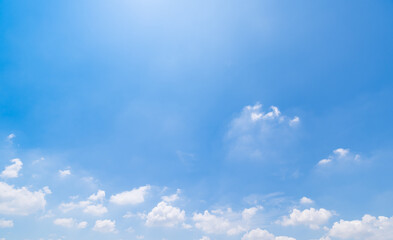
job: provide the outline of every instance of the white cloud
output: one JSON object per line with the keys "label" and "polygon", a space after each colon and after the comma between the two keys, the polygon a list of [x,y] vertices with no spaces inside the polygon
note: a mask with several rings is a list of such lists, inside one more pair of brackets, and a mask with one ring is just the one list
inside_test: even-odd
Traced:
{"label": "white cloud", "polygon": [[108,212],[107,208],[101,203],[97,205],[96,201],[100,200],[102,202],[105,196],[105,192],[101,190],[98,190],[97,194],[92,194],[88,199],[88,200],[76,202],[65,203],[61,203],[59,207],[61,211],[66,212],[64,213],[77,209],[83,209],[83,212],[89,214],[97,216],[104,214]]}
{"label": "white cloud", "polygon": [[11,228],[15,225],[14,224],[12,220],[8,220],[0,219],[0,228]]}
{"label": "white cloud", "polygon": [[326,165],[332,162],[332,160],[330,159],[323,159],[319,161],[317,165],[320,166]]}
{"label": "white cloud", "polygon": [[221,234],[234,235],[238,234],[247,230],[246,228],[239,219],[235,220],[231,220],[227,218],[222,216],[218,216],[210,213],[206,210],[203,214],[201,213],[194,213],[193,218],[194,223],[195,221],[195,227],[201,230],[206,233],[211,234]]}
{"label": "white cloud", "polygon": [[10,140],[16,137],[17,136],[13,133],[10,134],[6,137]]}
{"label": "white cloud", "polygon": [[82,229],[87,227],[87,222],[83,221],[78,223],[75,219],[71,218],[56,218],[53,223],[56,225],[67,228],[75,228]]}
{"label": "white cloud", "polygon": [[124,216],[123,214],[123,218],[130,218],[134,217],[142,219],[146,219],[147,215],[144,213],[137,213],[127,212]]}
{"label": "white cloud", "polygon": [[60,226],[64,227],[71,228],[75,225],[74,219],[70,218],[59,218],[54,220],[54,224]]}
{"label": "white cloud", "polygon": [[292,140],[294,126],[298,124],[300,121],[299,117],[290,118],[282,114],[277,107],[271,106],[269,112],[262,112],[262,104],[255,104],[257,105],[244,107],[240,115],[231,121],[226,138],[229,144],[229,153],[228,157],[231,159],[254,160],[259,160],[268,159],[280,152],[284,146],[288,145]]}
{"label": "white cloud", "polygon": [[77,228],[79,229],[83,229],[87,227],[88,223],[85,221],[81,221],[83,222],[78,223]]}
{"label": "white cloud", "polygon": [[130,218],[137,216],[138,215],[131,212],[127,212],[124,216],[123,214],[123,218],[127,218],[125,219]]}
{"label": "white cloud", "polygon": [[289,121],[289,125],[293,127],[294,126],[298,125],[300,121],[300,118],[297,116],[294,117],[294,118]]}
{"label": "white cloud", "polygon": [[185,221],[185,211],[175,207],[171,206],[166,202],[162,201],[148,213],[146,223],[147,226],[156,226],[173,227]]}
{"label": "white cloud", "polygon": [[43,215],[38,218],[41,219],[51,218],[55,216],[53,212],[51,211],[53,210],[50,210],[48,211]]}
{"label": "white cloud", "polygon": [[73,203],[75,202],[65,203],[61,203],[59,207],[61,211],[65,212],[64,213],[80,208],[84,208],[90,205],[92,203],[89,201],[79,201],[81,202]]}
{"label": "white cloud", "polygon": [[93,230],[96,231],[104,233],[115,233],[116,231],[116,222],[111,220],[97,220],[94,225]]}
{"label": "white cloud", "polygon": [[7,140],[12,143],[12,140],[17,136],[13,133],[12,133],[7,136]]}
{"label": "white cloud", "polygon": [[311,228],[312,229],[319,229],[320,226],[326,223],[333,216],[332,212],[322,208],[318,210],[313,208],[309,208],[311,209],[306,209],[302,211],[301,211],[297,209],[293,209],[292,213],[288,216],[284,216],[282,220],[277,222],[284,226],[288,226],[305,225]]}
{"label": "white cloud", "polygon": [[53,193],[52,192],[48,186],[47,186],[43,187],[43,189],[44,193],[49,194]]}
{"label": "white cloud", "polygon": [[14,186],[8,184],[0,181],[0,214],[11,215],[28,215],[37,211],[45,208],[46,202],[45,197],[46,193],[41,190],[33,192],[29,191],[26,187],[18,188],[14,188]]}
{"label": "white cloud", "polygon": [[304,197],[301,198],[300,201],[301,204],[306,205],[312,204],[315,202],[313,200],[304,196]]}
{"label": "white cloud", "polygon": [[295,240],[297,239],[293,238],[285,236],[275,236],[267,231],[259,228],[252,230],[244,235],[241,240]]}
{"label": "white cloud", "polygon": [[335,239],[362,240],[391,240],[393,235],[393,217],[388,218],[383,216],[376,217],[369,215],[364,215],[362,219],[360,220],[347,221],[341,220],[339,222],[335,222],[332,227],[329,231],[326,240],[331,238]]}
{"label": "white cloud", "polygon": [[271,106],[271,110],[273,111],[266,113],[266,114],[260,111],[262,107],[262,105],[261,104],[257,104],[253,106],[246,106],[248,107],[244,108],[250,112],[250,117],[252,121],[256,121],[266,119],[273,119],[278,118],[281,114],[281,113],[277,107],[273,106]]}
{"label": "white cloud", "polygon": [[337,149],[333,151],[334,153],[335,154],[339,156],[337,157],[344,157],[349,153],[349,149],[337,148],[339,149]]}
{"label": "white cloud", "polygon": [[146,194],[150,190],[151,186],[147,185],[137,188],[136,188],[130,191],[126,191],[115,195],[110,196],[110,202],[119,205],[135,205],[144,202]]}
{"label": "white cloud", "polygon": [[350,149],[339,148],[334,150],[333,149],[333,154],[332,154],[327,158],[321,160],[317,163],[317,167],[320,169],[326,169],[329,167],[344,167],[349,165],[353,166],[354,163],[359,163],[360,161],[360,156],[359,154],[355,154],[350,151]]}
{"label": "white cloud", "polygon": [[168,203],[173,202],[179,199],[179,195],[181,192],[180,188],[179,190],[178,188],[176,193],[169,196],[163,196],[162,199],[163,201],[168,202]]}
{"label": "white cloud", "polygon": [[71,175],[71,171],[68,169],[64,170],[60,170],[58,171],[60,176],[63,177],[65,177]]}
{"label": "white cloud", "polygon": [[206,236],[202,236],[204,237],[200,238],[200,240],[210,240],[210,238]]}
{"label": "white cloud", "polygon": [[242,218],[246,220],[250,220],[257,212],[259,210],[264,209],[260,206],[256,206],[258,207],[247,208],[249,209],[244,209],[242,213]]}
{"label": "white cloud", "polygon": [[88,200],[93,201],[100,201],[104,200],[105,196],[105,191],[101,190],[98,190],[97,194],[92,194],[88,199]]}
{"label": "white cloud", "polygon": [[19,176],[19,172],[22,168],[23,164],[21,160],[17,158],[14,159],[11,160],[12,163],[14,163],[10,165],[5,168],[0,175],[0,177],[5,178],[16,178]]}
{"label": "white cloud", "polygon": [[89,205],[84,208],[83,212],[86,213],[97,216],[104,214],[108,212],[107,208],[105,207],[101,204],[96,204],[98,205]]}

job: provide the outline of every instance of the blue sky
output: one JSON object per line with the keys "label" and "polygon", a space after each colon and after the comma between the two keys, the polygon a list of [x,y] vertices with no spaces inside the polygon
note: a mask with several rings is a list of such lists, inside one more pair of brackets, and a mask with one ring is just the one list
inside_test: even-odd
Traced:
{"label": "blue sky", "polygon": [[393,80],[393,2],[388,0],[321,1],[211,1],[145,0],[25,1],[0,1],[0,239],[44,239],[72,239],[221,240],[366,239],[393,239],[393,174],[393,127]]}

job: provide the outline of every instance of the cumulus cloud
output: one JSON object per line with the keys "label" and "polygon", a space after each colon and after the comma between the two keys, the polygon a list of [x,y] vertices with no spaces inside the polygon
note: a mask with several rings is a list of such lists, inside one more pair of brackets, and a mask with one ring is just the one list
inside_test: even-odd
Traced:
{"label": "cumulus cloud", "polygon": [[333,215],[333,212],[327,210],[322,208],[318,210],[313,208],[309,208],[311,209],[306,209],[302,211],[301,211],[297,209],[293,209],[292,213],[288,216],[284,216],[282,220],[277,222],[284,226],[288,226],[305,225],[311,228],[312,229],[319,229],[321,225],[325,224]]}
{"label": "cumulus cloud", "polygon": [[10,165],[5,168],[0,175],[0,177],[5,178],[16,178],[19,176],[19,172],[22,168],[23,164],[21,160],[17,158],[11,160],[12,163],[14,163]]}
{"label": "cumulus cloud", "polygon": [[350,149],[339,148],[334,150],[333,149],[333,154],[329,155],[328,157],[321,160],[317,163],[318,170],[319,169],[325,169],[333,167],[342,167],[349,166],[349,164],[353,165],[353,163],[359,163],[361,158],[359,154],[355,154],[350,151]]}
{"label": "cumulus cloud", "polygon": [[71,218],[56,218],[53,223],[56,225],[67,228],[75,228],[82,229],[87,227],[87,222],[83,221],[78,223],[75,219]]}
{"label": "cumulus cloud", "polygon": [[301,198],[299,202],[301,203],[299,204],[307,205],[312,204],[315,202],[313,200],[304,196],[304,197]]}
{"label": "cumulus cloud", "polygon": [[299,117],[295,117],[291,118],[281,114],[278,108],[274,106],[270,106],[270,111],[266,112],[262,111],[262,104],[255,104],[257,105],[244,107],[240,115],[232,120],[226,137],[229,144],[229,158],[234,159],[263,160],[278,154],[279,150],[290,142],[292,138],[294,128],[300,121]]}
{"label": "cumulus cloud", "polygon": [[64,170],[60,170],[58,171],[60,176],[63,177],[65,177],[71,175],[71,171],[68,169]]}
{"label": "cumulus cloud", "polygon": [[257,212],[259,210],[264,209],[260,206],[255,206],[257,207],[248,208],[244,209],[242,213],[242,218],[246,220],[250,220]]}
{"label": "cumulus cloud", "polygon": [[105,191],[101,190],[97,190],[99,191],[95,194],[93,194],[86,200],[77,202],[61,203],[59,207],[61,211],[66,212],[68,212],[77,209],[83,209],[83,212],[89,214],[97,216],[104,214],[108,212],[107,208],[101,203],[97,203],[97,201],[103,201],[105,196]]}
{"label": "cumulus cloud", "polygon": [[85,221],[81,221],[83,222],[79,222],[77,226],[78,229],[83,229],[87,227],[88,223]]}
{"label": "cumulus cloud", "polygon": [[89,205],[84,208],[83,212],[86,213],[97,216],[104,214],[108,212],[107,208],[105,207],[101,204],[96,204],[98,205]]}
{"label": "cumulus cloud", "polygon": [[116,231],[116,222],[111,220],[110,220],[106,219],[108,220],[97,220],[93,228],[94,231],[105,233],[115,233]]}
{"label": "cumulus cloud", "polygon": [[332,227],[329,231],[327,237],[323,239],[336,239],[359,240],[391,240],[393,235],[393,217],[388,218],[383,216],[376,217],[369,215],[364,215],[361,220],[354,220],[350,221],[340,220],[339,222],[335,222]]}
{"label": "cumulus cloud", "polygon": [[119,205],[134,205],[139,204],[144,202],[146,194],[147,194],[151,187],[148,185],[140,187],[132,189],[131,191],[127,191],[114,195],[113,194],[110,198],[110,202]]}
{"label": "cumulus cloud", "polygon": [[95,194],[92,194],[88,199],[88,200],[93,201],[102,201],[105,197],[105,191],[101,190],[97,190],[99,191]]}
{"label": "cumulus cloud", "polygon": [[203,213],[194,213],[193,218],[192,218],[195,223],[195,228],[199,229],[208,234],[218,234],[235,235],[247,231],[248,227],[244,220],[242,218],[242,213],[233,213],[231,209],[228,209],[226,213],[220,210],[211,213],[207,210]]}
{"label": "cumulus cloud", "polygon": [[44,209],[46,202],[45,197],[46,193],[42,190],[36,191],[34,192],[30,191],[25,187],[20,188],[16,188],[12,185],[8,185],[8,184],[0,181],[0,214],[9,215],[28,215],[37,211]]}
{"label": "cumulus cloud", "polygon": [[11,228],[15,225],[14,224],[12,220],[8,220],[0,219],[0,228]]}
{"label": "cumulus cloud", "polygon": [[255,229],[254,229],[244,235],[241,240],[295,240],[297,239],[293,238],[285,236],[275,236],[267,231],[259,228]]}
{"label": "cumulus cloud", "polygon": [[162,199],[163,201],[168,202],[168,203],[173,202],[179,199],[179,195],[181,192],[180,188],[179,190],[178,188],[176,193],[169,196],[163,196]]}
{"label": "cumulus cloud", "polygon": [[162,201],[148,213],[146,223],[147,226],[156,226],[173,227],[179,224],[184,222],[185,218],[185,211],[170,205],[166,202]]}

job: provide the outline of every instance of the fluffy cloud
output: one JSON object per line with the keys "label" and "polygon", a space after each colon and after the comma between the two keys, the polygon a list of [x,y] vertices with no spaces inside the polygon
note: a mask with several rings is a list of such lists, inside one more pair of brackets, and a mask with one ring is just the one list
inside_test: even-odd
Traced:
{"label": "fluffy cloud", "polygon": [[169,196],[163,196],[162,199],[163,201],[168,202],[168,203],[173,202],[179,199],[179,195],[181,192],[180,188],[179,190],[178,188],[176,193]]}
{"label": "fluffy cloud", "polygon": [[263,230],[259,228],[252,230],[244,235],[241,240],[295,240],[297,239],[285,236],[277,236],[277,237],[265,230]]}
{"label": "fluffy cloud", "polygon": [[0,175],[0,177],[5,178],[16,178],[19,176],[19,172],[22,168],[23,164],[21,160],[17,158],[14,159],[11,160],[12,163],[14,163],[10,165],[5,168]]}
{"label": "fluffy cloud", "polygon": [[257,212],[259,210],[264,209],[260,206],[256,206],[258,207],[254,207],[246,209],[243,210],[242,215],[243,219],[248,220],[250,220]]}
{"label": "fluffy cloud", "polygon": [[98,205],[89,205],[84,208],[83,212],[86,213],[97,216],[104,214],[108,212],[107,208],[105,207],[101,204],[96,204]]}
{"label": "fluffy cloud", "polygon": [[159,226],[172,227],[181,223],[184,222],[185,218],[185,211],[175,207],[171,206],[166,202],[162,201],[148,213],[146,223],[147,226]]}
{"label": "fluffy cloud", "polygon": [[49,194],[53,193],[52,192],[48,186],[44,186],[46,187],[42,187],[44,188],[42,189],[44,193]]}
{"label": "fluffy cloud", "polygon": [[335,222],[330,230],[329,229],[328,236],[324,239],[337,239],[360,240],[391,240],[393,235],[393,217],[388,218],[383,216],[376,217],[369,215],[364,215],[362,219],[360,220],[347,221],[341,220],[339,222]]}
{"label": "fluffy cloud", "polygon": [[87,227],[87,222],[83,221],[78,223],[77,221],[72,218],[58,218],[54,220],[54,224],[62,227],[69,228],[75,228],[82,229]]}
{"label": "fluffy cloud", "polygon": [[[241,214],[233,214],[232,211],[230,210],[226,213],[220,211],[216,211],[219,215],[213,214],[206,210],[203,214],[201,213],[194,213],[193,218],[194,223],[195,221],[195,227],[201,230],[206,233],[211,234],[220,234],[235,235],[246,231],[248,226],[244,223],[241,218]],[[221,215],[225,215],[229,215],[227,216],[218,216]],[[233,216],[228,216],[230,215],[235,215]]]}
{"label": "fluffy cloud", "polygon": [[46,204],[45,195],[47,194],[42,190],[33,192],[29,191],[26,187],[18,188],[14,188],[14,186],[8,184],[0,181],[0,214],[11,215],[28,215],[44,208]]}
{"label": "fluffy cloud", "polygon": [[97,220],[94,225],[93,230],[96,231],[104,233],[115,233],[116,231],[116,222],[111,220]]}
{"label": "fluffy cloud", "polygon": [[89,214],[97,216],[104,214],[108,212],[107,208],[101,203],[97,205],[96,201],[103,201],[103,200],[105,196],[105,192],[102,190],[98,190],[97,194],[93,194],[87,199],[89,200],[81,201],[77,202],[63,203],[59,206],[60,210],[64,212],[68,212],[77,209],[83,209],[83,212]]}
{"label": "fluffy cloud", "polygon": [[311,204],[312,204],[315,202],[311,199],[306,197],[302,197],[300,200],[300,204],[306,205]]}
{"label": "fluffy cloud", "polygon": [[317,167],[320,169],[325,169],[329,167],[335,166],[336,167],[344,167],[348,165],[348,164],[359,163],[360,161],[360,156],[361,155],[352,153],[349,149],[339,148],[335,150],[334,149],[333,154],[332,154],[326,158],[321,160],[317,163]]}
{"label": "fluffy cloud", "polygon": [[306,209],[302,211],[301,211],[297,209],[293,209],[292,213],[288,216],[283,217],[282,221],[277,222],[284,226],[288,226],[303,225],[309,226],[312,229],[319,229],[320,226],[326,223],[333,216],[332,212],[322,208],[318,210],[317,210],[313,208],[309,208],[311,209]]}
{"label": "fluffy cloud", "polygon": [[87,227],[88,223],[85,221],[81,221],[83,222],[79,222],[77,226],[78,229],[82,229]]}
{"label": "fluffy cloud", "polygon": [[147,185],[137,188],[136,188],[130,191],[126,191],[115,195],[110,196],[110,202],[119,205],[135,205],[144,202],[146,194],[147,194],[151,187]]}
{"label": "fluffy cloud", "polygon": [[10,228],[14,226],[14,224],[12,220],[8,220],[0,219],[0,228]]}
{"label": "fluffy cloud", "polygon": [[63,177],[65,177],[71,175],[71,171],[68,169],[64,170],[60,170],[58,171],[60,176]]}
{"label": "fluffy cloud", "polygon": [[230,146],[229,158],[238,159],[261,160],[266,159],[280,152],[281,148],[289,143],[291,140],[293,129],[300,121],[299,117],[290,118],[281,114],[278,108],[272,105],[269,112],[262,112],[262,104],[255,104],[257,105],[244,107],[240,115],[231,121],[227,136],[227,140]]}
{"label": "fluffy cloud", "polygon": [[105,196],[105,191],[101,190],[98,190],[97,194],[92,194],[88,199],[88,200],[93,201],[100,201],[104,200]]}

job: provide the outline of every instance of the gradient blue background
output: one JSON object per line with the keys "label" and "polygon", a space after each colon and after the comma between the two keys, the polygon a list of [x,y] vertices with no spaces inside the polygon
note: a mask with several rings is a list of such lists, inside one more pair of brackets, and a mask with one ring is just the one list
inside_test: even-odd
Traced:
{"label": "gradient blue background", "polygon": [[[245,196],[281,192],[295,199],[308,195],[323,207],[340,212],[340,217],[359,218],[366,214],[392,216],[393,147],[393,4],[392,0],[247,1],[209,1],[145,0],[21,1],[0,1],[0,133],[5,137],[12,132],[16,134],[17,151],[2,151],[1,164],[6,165],[11,158],[33,150],[42,155],[56,156],[59,165],[87,172],[100,180],[100,187],[114,193],[146,184],[179,188],[191,199],[203,199],[210,204],[229,204],[235,208],[243,207]],[[227,158],[228,147],[225,138],[230,123],[246,105],[253,105],[258,102],[267,107],[274,104],[287,116],[300,116],[301,124],[297,130],[295,141],[283,151],[279,158],[266,161],[232,161]],[[313,173],[314,164],[341,146],[366,157],[372,163],[359,170],[322,176]],[[10,239],[22,239],[15,229],[9,230]],[[193,202],[191,206],[202,211],[207,206]],[[295,178],[289,177],[295,170],[300,174]],[[75,187],[64,183],[64,190]],[[57,198],[53,195],[49,203]]]}

